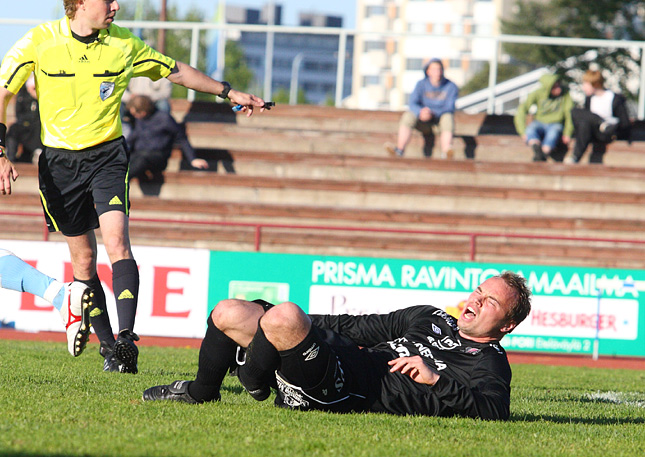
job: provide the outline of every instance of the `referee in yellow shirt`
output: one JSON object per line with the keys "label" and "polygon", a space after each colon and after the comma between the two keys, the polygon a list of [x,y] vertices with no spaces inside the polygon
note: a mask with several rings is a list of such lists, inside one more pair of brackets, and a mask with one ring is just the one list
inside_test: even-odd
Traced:
{"label": "referee in yellow shirt", "polygon": [[[31,30],[13,46],[4,58],[0,71],[0,194],[11,194],[11,183],[18,178],[18,172],[4,154],[7,104],[33,72],[35,76],[42,125],[41,138],[45,148],[39,159],[39,184],[41,199],[49,231],[61,231],[68,243],[75,280],[83,282],[95,290],[95,308],[91,310],[92,325],[101,343],[101,354],[105,357],[104,370],[138,373],[138,349],[134,342],[139,339],[134,330],[140,276],[130,246],[128,223],[129,204],[128,169],[129,156],[122,133],[119,111],[121,99],[131,77],[146,76],[154,80],[165,77],[172,82],[195,90],[221,96],[243,106],[249,117],[255,107],[263,109],[264,101],[258,97],[231,89],[228,83],[214,80],[190,66],[174,60],[152,49],[128,30],[112,23],[119,6],[118,0],[63,0],[66,18],[42,24]],[[119,332],[115,341],[105,304],[105,296],[96,269],[97,247],[95,231],[98,227],[112,266],[113,289],[117,305]]]}

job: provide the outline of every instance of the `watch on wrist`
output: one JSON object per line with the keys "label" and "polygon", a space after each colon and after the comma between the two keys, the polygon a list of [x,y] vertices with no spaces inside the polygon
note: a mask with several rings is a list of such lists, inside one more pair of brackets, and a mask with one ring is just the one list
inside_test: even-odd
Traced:
{"label": "watch on wrist", "polygon": [[0,146],[0,158],[6,158],[5,149],[3,146]]}
{"label": "watch on wrist", "polygon": [[219,97],[224,99],[228,98],[228,95],[231,89],[231,84],[225,81],[222,81],[221,83],[224,87],[224,88],[220,94],[218,95]]}

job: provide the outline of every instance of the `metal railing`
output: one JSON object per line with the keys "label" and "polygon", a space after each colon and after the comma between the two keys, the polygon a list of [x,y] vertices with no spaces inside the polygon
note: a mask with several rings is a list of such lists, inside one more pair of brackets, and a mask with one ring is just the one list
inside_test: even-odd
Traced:
{"label": "metal railing", "polygon": [[[170,224],[204,226],[246,227],[254,229],[254,251],[260,252],[262,243],[262,230],[269,229],[314,230],[343,232],[388,233],[403,235],[424,235],[461,236],[467,238],[469,242],[469,261],[475,261],[477,254],[477,241],[481,238],[503,238],[535,240],[565,241],[641,245],[645,245],[645,240],[632,240],[605,238],[583,237],[572,237],[552,235],[515,234],[488,232],[468,232],[433,230],[403,229],[368,227],[285,224],[220,221],[211,221],[184,219],[133,217],[129,217],[130,222],[156,223],[166,226]],[[42,213],[33,212],[0,211],[0,216],[42,217]],[[43,241],[49,241],[49,232],[43,220]]]}
{"label": "metal railing", "polygon": [[[335,105],[341,108],[344,85],[345,62],[347,58],[346,45],[348,36],[361,37],[376,36],[380,38],[389,37],[397,39],[410,38],[425,38],[429,40],[440,38],[461,38],[493,41],[493,51],[489,61],[490,65],[488,91],[487,111],[490,115],[494,113],[497,95],[495,89],[497,83],[499,54],[502,43],[515,43],[556,46],[574,46],[594,48],[618,48],[629,49],[640,54],[639,92],[637,117],[642,120],[645,116],[645,41],[607,40],[578,38],[501,35],[490,36],[469,34],[460,36],[436,34],[430,35],[418,32],[367,31],[360,30],[325,27],[304,27],[233,24],[145,21],[119,21],[119,25],[135,29],[192,30],[190,61],[191,66],[197,67],[200,32],[214,30],[293,34],[336,35],[340,38],[337,55],[337,66],[335,100]],[[32,26],[45,22],[45,20],[0,18],[0,25],[23,25]],[[272,76],[271,71],[265,71],[265,87],[270,83]],[[195,94],[190,90],[187,98],[192,101]]]}

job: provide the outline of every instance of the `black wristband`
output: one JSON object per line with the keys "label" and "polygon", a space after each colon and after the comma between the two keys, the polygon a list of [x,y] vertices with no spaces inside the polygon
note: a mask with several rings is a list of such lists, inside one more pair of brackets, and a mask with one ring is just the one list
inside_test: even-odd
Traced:
{"label": "black wristband", "polygon": [[6,147],[6,134],[7,128],[5,124],[1,123],[0,124],[0,146],[2,147]]}
{"label": "black wristband", "polygon": [[231,89],[231,84],[225,81],[222,81],[221,83],[224,87],[223,91],[218,95],[220,98],[224,99],[228,98],[228,95]]}

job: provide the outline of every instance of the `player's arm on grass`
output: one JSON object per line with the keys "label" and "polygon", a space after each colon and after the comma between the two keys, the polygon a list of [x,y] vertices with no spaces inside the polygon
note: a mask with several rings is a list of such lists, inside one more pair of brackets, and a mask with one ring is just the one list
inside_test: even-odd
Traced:
{"label": "player's arm on grass", "polygon": [[6,113],[9,102],[13,95],[13,93],[2,87],[0,87],[0,148],[2,153],[0,159],[0,195],[11,194],[11,183],[17,179],[19,175],[13,164],[11,162],[5,155],[6,138]]}
{"label": "player's arm on grass", "polygon": [[[187,64],[177,61],[176,66],[167,78],[172,82],[194,90],[215,95],[220,95],[226,86],[222,83],[211,78],[205,74]],[[247,111],[247,116],[251,116],[255,107],[259,108],[263,112],[265,103],[263,99],[254,95],[231,89],[228,94],[228,98],[235,104],[243,105],[242,111]]]}

